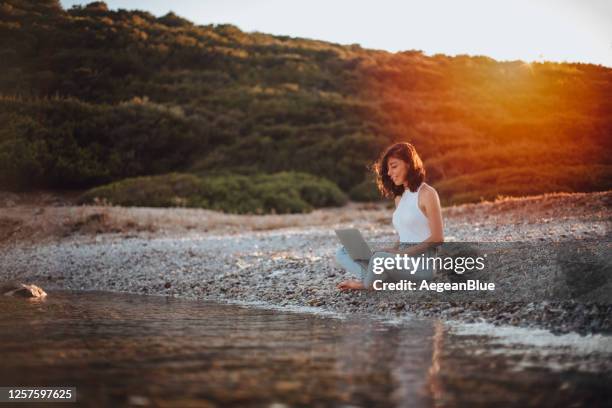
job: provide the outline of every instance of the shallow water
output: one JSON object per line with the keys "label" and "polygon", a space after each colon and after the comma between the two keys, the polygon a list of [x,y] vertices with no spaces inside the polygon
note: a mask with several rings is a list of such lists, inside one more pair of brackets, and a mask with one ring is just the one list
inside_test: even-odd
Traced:
{"label": "shallow water", "polygon": [[0,353],[0,386],[76,386],[78,403],[65,406],[145,406],[204,407],[253,406],[272,407],[295,406],[394,406],[398,407],[461,406],[605,406],[611,399],[612,375],[607,364],[584,365],[585,361],[604,362],[612,356],[591,351],[577,351],[570,347],[542,348],[526,345],[512,346],[490,335],[461,330],[434,319],[403,319],[399,322],[382,321],[362,316],[339,318],[171,298],[95,292],[50,292],[48,299],[37,301],[0,297]]}

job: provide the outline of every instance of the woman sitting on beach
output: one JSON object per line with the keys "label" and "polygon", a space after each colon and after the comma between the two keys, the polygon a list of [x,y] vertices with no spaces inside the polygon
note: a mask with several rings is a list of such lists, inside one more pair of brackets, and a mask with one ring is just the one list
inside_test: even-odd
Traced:
{"label": "woman sitting on beach", "polygon": [[392,222],[399,236],[399,242],[394,247],[382,249],[372,256],[368,264],[353,260],[343,246],[336,252],[336,261],[350,273],[361,277],[361,280],[349,280],[341,282],[337,287],[342,290],[353,289],[371,289],[375,279],[393,280],[421,278],[426,279],[430,271],[418,271],[416,275],[411,275],[409,271],[387,271],[382,275],[375,275],[372,271],[372,259],[376,257],[394,257],[398,254],[406,254],[410,256],[418,256],[423,253],[430,254],[437,244],[444,241],[442,216],[439,198],[435,189],[424,182],[425,172],[422,162],[413,145],[405,142],[392,145],[384,152],[374,165],[378,188],[385,197],[394,197],[396,209],[393,214]]}

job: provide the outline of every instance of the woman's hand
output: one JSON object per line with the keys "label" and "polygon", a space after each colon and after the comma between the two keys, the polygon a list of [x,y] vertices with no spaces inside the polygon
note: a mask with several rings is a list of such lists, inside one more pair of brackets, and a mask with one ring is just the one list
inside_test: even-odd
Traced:
{"label": "woman's hand", "polygon": [[399,251],[399,242],[392,244],[394,246],[390,247],[382,248],[377,248],[373,251],[376,252],[383,252],[396,254],[397,253],[401,253],[401,251]]}

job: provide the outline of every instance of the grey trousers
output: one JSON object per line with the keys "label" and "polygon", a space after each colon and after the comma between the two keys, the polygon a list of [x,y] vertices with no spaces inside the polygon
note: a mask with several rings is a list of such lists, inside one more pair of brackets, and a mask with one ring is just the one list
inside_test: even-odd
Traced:
{"label": "grey trousers", "polygon": [[[355,260],[349,255],[344,246],[342,246],[336,251],[335,258],[338,265],[342,267],[357,279],[361,280],[366,287],[370,288],[375,280],[381,280],[385,282],[396,282],[403,280],[419,281],[432,279],[435,273],[435,268],[432,267],[428,268],[422,267],[416,270],[414,274],[410,270],[402,269],[389,269],[385,268],[384,272],[378,274],[374,272],[374,258],[395,258],[396,254],[380,251],[375,252],[368,261],[362,260]],[[436,256],[436,249],[430,249],[423,254],[426,256]],[[400,249],[407,249],[410,245],[404,244],[400,244]]]}

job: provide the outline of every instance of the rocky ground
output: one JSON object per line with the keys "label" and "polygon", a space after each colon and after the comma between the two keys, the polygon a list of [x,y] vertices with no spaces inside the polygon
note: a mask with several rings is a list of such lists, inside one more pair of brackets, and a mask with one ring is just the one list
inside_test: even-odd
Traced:
{"label": "rocky ground", "polygon": [[[240,216],[189,209],[131,209],[108,207],[72,207],[70,203],[47,198],[20,202],[20,196],[5,197],[0,212],[0,272],[4,279],[36,284],[45,289],[84,289],[167,295],[226,301],[259,302],[282,307],[314,307],[318,310],[346,313],[372,313],[385,316],[395,316],[409,313],[472,322],[482,321],[520,326],[548,328],[555,332],[612,333],[612,306],[608,303],[565,301],[504,302],[492,300],[468,302],[449,302],[423,299],[414,302],[409,293],[339,292],[335,284],[350,277],[332,259],[338,245],[333,228],[354,226],[362,230],[369,241],[379,244],[395,238],[390,222],[391,210],[387,205],[350,205],[342,208],[318,210],[308,215]],[[480,241],[541,243],[576,240],[586,240],[609,243],[612,214],[612,191],[598,193],[556,194],[522,198],[506,198],[495,201],[444,208],[445,237],[450,241]]]}

